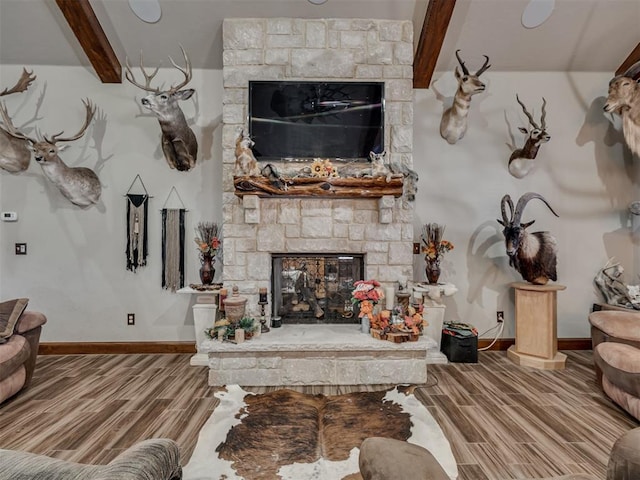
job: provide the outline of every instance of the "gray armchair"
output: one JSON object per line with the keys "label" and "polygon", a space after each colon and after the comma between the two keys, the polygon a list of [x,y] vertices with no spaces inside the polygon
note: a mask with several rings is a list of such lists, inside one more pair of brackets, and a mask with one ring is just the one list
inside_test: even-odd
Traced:
{"label": "gray armchair", "polygon": [[138,443],[123,452],[107,465],[91,465],[74,463],[41,455],[26,452],[6,450],[0,450],[0,480],[134,480],[179,480],[183,477],[180,462],[179,448],[173,440],[167,439],[150,439]]}

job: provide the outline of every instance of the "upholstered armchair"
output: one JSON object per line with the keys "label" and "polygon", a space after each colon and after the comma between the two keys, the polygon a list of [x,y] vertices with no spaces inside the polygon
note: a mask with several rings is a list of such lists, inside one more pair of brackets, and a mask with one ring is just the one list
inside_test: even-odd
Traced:
{"label": "upholstered armchair", "polygon": [[[398,479],[407,480],[449,480],[448,475],[429,451],[417,445],[389,438],[371,437],[364,440],[360,447],[359,462],[360,472],[364,480],[394,480]],[[640,478],[640,426],[622,435],[614,444],[611,451],[607,467],[606,480],[636,480]],[[572,474],[563,476],[551,477],[538,480],[602,480],[589,474]]]}
{"label": "upholstered armchair", "polygon": [[92,465],[75,463],[27,452],[6,450],[0,450],[0,479],[28,480],[177,480],[183,478],[178,445],[171,439],[151,439],[137,443],[123,452],[107,465]]}
{"label": "upholstered armchair", "polygon": [[591,330],[594,361],[598,381],[606,395],[636,419],[640,419],[640,312],[633,310],[603,310],[590,313],[589,318]]}
{"label": "upholstered armchair", "polygon": [[28,299],[16,299],[0,303],[0,403],[6,400],[30,385],[35,368],[42,325],[46,324],[46,317],[39,312],[25,310]]}

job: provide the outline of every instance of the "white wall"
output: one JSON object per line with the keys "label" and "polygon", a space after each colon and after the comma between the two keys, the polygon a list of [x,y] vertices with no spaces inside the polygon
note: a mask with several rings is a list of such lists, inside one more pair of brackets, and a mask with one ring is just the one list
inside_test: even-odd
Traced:
{"label": "white wall", "polygon": [[[201,148],[196,168],[188,173],[170,170],[159,149],[160,130],[154,117],[141,115],[137,103],[142,93],[130,84],[102,85],[91,72],[81,68],[30,66],[39,77],[29,94],[5,98],[18,126],[30,118],[39,95],[43,95],[38,124],[45,133],[75,132],[83,119],[82,98],[89,97],[97,104],[106,120],[103,139],[95,142],[99,129],[94,122],[83,139],[74,142],[61,156],[68,164],[94,167],[100,158],[107,160],[96,170],[104,186],[101,205],[84,210],[71,205],[45,178],[34,160],[28,171],[17,175],[0,170],[0,211],[17,211],[21,219],[15,223],[0,222],[0,298],[30,297],[30,308],[43,311],[49,319],[42,341],[184,341],[194,339],[190,298],[161,289],[160,210],[174,185],[189,211],[187,215],[186,282],[197,282],[199,264],[193,241],[193,225],[202,220],[220,221],[222,208],[220,119],[222,108],[221,71],[194,71],[193,87],[198,92],[197,99],[183,104],[187,117],[197,119],[194,128]],[[640,271],[628,228],[627,204],[638,197],[635,166],[608,118],[601,112],[609,74],[505,73],[487,71],[488,91],[474,98],[467,135],[456,145],[448,145],[437,133],[443,105],[431,90],[415,90],[414,165],[420,176],[415,223],[416,241],[425,222],[446,223],[446,236],[456,247],[445,256],[442,279],[456,284],[461,291],[447,300],[447,317],[475,324],[481,332],[494,325],[496,309],[506,311],[505,337],[513,337],[513,295],[508,284],[521,278],[507,263],[498,223],[501,197],[508,192],[514,199],[529,190],[543,194],[562,217],[556,220],[540,202],[531,201],[523,217],[537,219],[535,227],[553,232],[559,243],[559,282],[568,288],[559,294],[558,329],[560,338],[588,337],[586,315],[597,296],[592,285],[593,277],[609,256],[615,256],[631,273]],[[509,130],[521,146],[523,136],[516,130],[525,120],[515,100],[515,91],[538,116],[542,94],[547,98],[547,122],[552,139],[539,150],[540,169],[520,181],[507,173]],[[125,269],[125,193],[138,172],[151,195],[149,264],[134,274]],[[451,71],[437,77],[435,87],[443,96],[452,96],[455,88]],[[0,86],[13,85],[22,67],[3,66],[0,72]],[[12,251],[14,242],[28,242],[28,256],[16,256]],[[423,256],[415,255],[416,280],[424,279]],[[126,312],[136,312],[136,327],[126,326]],[[170,76],[168,69],[158,76]]]}
{"label": "white wall", "polygon": [[[460,291],[447,300],[447,317],[476,325],[481,333],[495,324],[496,310],[504,310],[506,319],[504,337],[514,337],[514,300],[510,282],[521,281],[519,274],[508,265],[500,224],[500,200],[507,192],[515,201],[527,191],[542,193],[559,215],[556,219],[539,200],[530,201],[522,220],[537,219],[531,231],[548,230],[558,239],[558,282],[568,288],[558,294],[558,334],[560,338],[583,338],[589,336],[587,315],[593,302],[600,299],[593,286],[593,278],[609,257],[615,256],[629,274],[638,273],[636,251],[631,241],[627,205],[637,198],[637,157],[633,163],[619,131],[619,118],[613,123],[602,111],[610,73],[500,73],[489,70],[486,75],[487,91],[473,98],[466,137],[451,146],[439,136],[438,130],[444,101],[449,105],[455,89],[453,74],[447,71],[435,76],[435,89],[415,90],[414,145],[414,165],[420,176],[414,231],[417,239],[424,223],[433,222],[446,224],[445,238],[453,242],[456,249],[446,254],[441,280],[454,282]],[[538,120],[543,96],[547,99],[547,124],[551,139],[538,153],[539,169],[520,180],[508,174],[510,133],[514,135],[518,146],[522,145],[524,136],[516,129],[527,121],[515,99],[516,92]],[[416,254],[416,276],[424,274],[422,257]],[[436,98],[435,90],[446,98],[442,101]]]}
{"label": "white wall", "polygon": [[[0,210],[18,212],[19,222],[0,224],[0,298],[30,297],[29,308],[45,312],[49,322],[43,333],[42,341],[178,341],[194,339],[190,297],[161,289],[161,209],[174,185],[188,210],[186,224],[186,283],[198,282],[199,262],[194,241],[194,227],[198,221],[221,221],[221,142],[222,80],[220,71],[194,71],[191,86],[198,92],[196,98],[183,103],[187,119],[198,119],[193,127],[199,142],[198,164],[191,172],[171,171],[160,150],[160,130],[157,120],[137,107],[143,92],[126,82],[120,85],[104,85],[88,70],[81,68],[30,66],[38,77],[27,94],[6,97],[7,106],[18,127],[31,117],[38,98],[42,95],[38,125],[44,133],[54,134],[63,129],[69,134],[76,132],[84,119],[83,98],[89,98],[100,108],[97,117],[104,117],[103,137],[95,120],[82,139],[72,143],[60,156],[68,165],[94,167],[104,187],[100,205],[83,210],[68,202],[44,176],[39,165],[33,159],[28,170],[18,175],[0,171]],[[148,265],[134,273],[126,270],[126,200],[124,196],[136,175],[140,175],[150,195]],[[13,85],[19,76],[22,67],[2,66],[0,85]],[[169,84],[178,80],[177,71],[163,70],[156,78]],[[27,242],[27,256],[16,256],[13,251],[14,242]],[[136,326],[126,326],[127,312],[136,313]]]}

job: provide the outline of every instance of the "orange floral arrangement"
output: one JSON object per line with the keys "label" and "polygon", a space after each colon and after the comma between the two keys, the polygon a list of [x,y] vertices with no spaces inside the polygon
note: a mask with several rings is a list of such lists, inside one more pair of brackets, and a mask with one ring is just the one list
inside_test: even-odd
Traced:
{"label": "orange floral arrangement", "polygon": [[194,240],[198,248],[201,258],[205,256],[215,256],[220,246],[220,241],[218,237],[218,230],[219,228],[217,223],[209,222],[199,222],[196,228],[196,236]]}
{"label": "orange floral arrangement", "polygon": [[454,245],[447,240],[443,240],[442,237],[446,226],[433,223],[430,223],[423,226],[422,244],[423,242],[422,251],[425,255],[425,260],[428,262],[435,262],[439,263],[442,255],[447,252],[454,249]]}

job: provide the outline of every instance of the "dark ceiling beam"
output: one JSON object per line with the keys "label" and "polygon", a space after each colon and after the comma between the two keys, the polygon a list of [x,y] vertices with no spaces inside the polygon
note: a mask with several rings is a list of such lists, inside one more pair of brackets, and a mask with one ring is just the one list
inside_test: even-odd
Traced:
{"label": "dark ceiling beam", "polygon": [[413,84],[414,88],[429,88],[431,80],[446,34],[451,17],[455,6],[456,0],[429,0],[429,2],[414,59],[413,74]]}
{"label": "dark ceiling beam", "polygon": [[619,75],[623,73],[630,67],[635,63],[640,61],[640,42],[629,55],[616,71],[616,75]]}
{"label": "dark ceiling beam", "polygon": [[58,6],[100,79],[104,83],[122,83],[122,70],[121,65],[114,52],[112,47],[101,26],[88,0],[55,0]]}

